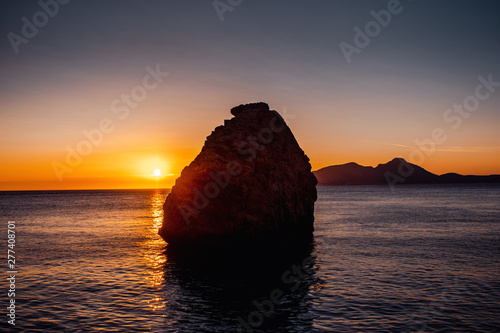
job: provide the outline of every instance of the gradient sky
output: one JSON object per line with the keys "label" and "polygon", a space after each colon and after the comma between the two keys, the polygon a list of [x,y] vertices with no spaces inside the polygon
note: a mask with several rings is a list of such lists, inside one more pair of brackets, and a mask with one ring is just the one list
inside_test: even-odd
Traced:
{"label": "gradient sky", "polygon": [[[180,172],[200,151],[205,139],[214,128],[230,117],[229,108],[243,103],[263,101],[282,114],[310,159],[314,170],[330,165],[351,162],[375,166],[398,156],[415,163],[419,153],[415,141],[431,139],[433,130],[441,127],[447,138],[416,163],[434,173],[500,174],[500,87],[479,103],[477,109],[459,123],[442,119],[446,110],[474,95],[479,75],[500,82],[500,1],[400,1],[400,13],[391,15],[391,21],[347,62],[339,45],[343,42],[354,45],[355,27],[364,30],[366,24],[374,19],[370,13],[388,9],[388,1],[285,1],[245,0],[225,13],[221,21],[212,1],[72,1],[59,7],[59,11],[15,52],[8,36],[10,32],[22,36],[23,16],[31,23],[41,8],[37,1],[3,1],[0,13],[1,40],[0,47],[0,190],[43,189],[170,187]],[[157,65],[168,74],[123,120],[112,109],[112,103],[142,84],[148,66],[154,69]],[[58,181],[53,164],[66,165],[67,147],[74,149],[85,137],[82,131],[98,128],[102,119],[109,119],[113,128]],[[152,177],[155,168],[161,169],[164,177]]]}

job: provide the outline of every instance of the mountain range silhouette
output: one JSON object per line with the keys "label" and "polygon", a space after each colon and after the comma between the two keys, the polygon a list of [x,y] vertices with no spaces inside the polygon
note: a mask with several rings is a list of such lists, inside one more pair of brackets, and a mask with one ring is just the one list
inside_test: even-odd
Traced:
{"label": "mountain range silhouette", "polygon": [[403,184],[441,184],[464,183],[500,183],[500,175],[477,176],[475,175],[462,175],[455,173],[448,173],[441,175],[437,175],[426,170],[401,158],[395,158],[389,162],[375,167],[367,166],[363,166],[353,162],[345,164],[325,167],[313,172],[318,181],[318,186],[345,185],[372,185]]}

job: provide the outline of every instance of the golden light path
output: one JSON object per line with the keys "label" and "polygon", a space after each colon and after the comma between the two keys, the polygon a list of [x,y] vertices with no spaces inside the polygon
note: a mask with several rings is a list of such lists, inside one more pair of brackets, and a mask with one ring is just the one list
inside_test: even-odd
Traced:
{"label": "golden light path", "polygon": [[[150,221],[147,226],[146,239],[141,246],[144,252],[144,257],[146,264],[148,267],[148,275],[146,279],[150,287],[156,290],[159,290],[164,279],[164,266],[166,261],[166,257],[162,250],[166,244],[157,233],[162,223],[163,213],[163,208],[162,206],[166,195],[165,191],[157,190],[151,194],[150,203],[150,212],[151,219],[147,219]],[[154,311],[165,308],[165,300],[161,297],[157,296],[147,302],[148,304]]]}

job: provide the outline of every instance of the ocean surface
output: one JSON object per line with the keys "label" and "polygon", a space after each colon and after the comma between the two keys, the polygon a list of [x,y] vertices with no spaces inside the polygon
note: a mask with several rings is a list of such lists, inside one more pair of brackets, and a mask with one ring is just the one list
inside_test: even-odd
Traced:
{"label": "ocean surface", "polygon": [[[275,259],[245,257],[229,262],[217,257],[187,262],[168,253],[166,243],[156,234],[162,219],[162,206],[168,190],[135,190],[0,192],[1,244],[3,253],[0,330],[4,331],[43,332],[369,332],[500,332],[500,186],[496,185],[398,186],[394,192],[385,186],[318,187],[314,240],[306,248]],[[16,221],[16,320],[15,331],[7,322],[7,221]]]}

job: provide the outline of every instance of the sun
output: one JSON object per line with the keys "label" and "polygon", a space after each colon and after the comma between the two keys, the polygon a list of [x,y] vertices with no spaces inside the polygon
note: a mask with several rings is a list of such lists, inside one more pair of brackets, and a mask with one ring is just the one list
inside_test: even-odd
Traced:
{"label": "sun", "polygon": [[161,170],[159,169],[155,169],[153,173],[155,177],[156,176],[160,176],[161,174]]}

